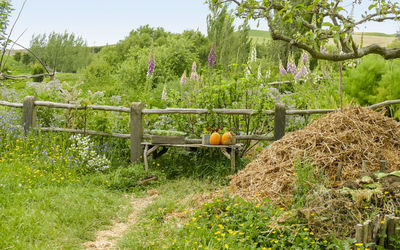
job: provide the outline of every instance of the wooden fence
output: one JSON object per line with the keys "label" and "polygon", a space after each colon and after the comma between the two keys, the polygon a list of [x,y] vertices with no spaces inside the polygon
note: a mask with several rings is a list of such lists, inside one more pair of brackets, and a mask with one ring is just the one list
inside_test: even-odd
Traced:
{"label": "wooden fence", "polygon": [[[22,108],[22,121],[25,133],[28,133],[29,130],[36,127],[36,108],[41,107],[65,109],[85,110],[86,109],[104,111],[109,111],[126,113],[130,114],[130,134],[113,133],[109,133],[98,131],[61,128],[38,128],[42,131],[66,132],[122,138],[130,139],[131,145],[130,149],[131,153],[130,157],[131,161],[139,161],[142,153],[142,145],[143,139],[150,139],[150,134],[143,134],[143,115],[158,114],[208,114],[212,113],[234,115],[253,115],[257,111],[250,109],[212,109],[212,111],[205,109],[171,108],[163,109],[145,109],[142,103],[135,102],[131,103],[130,107],[98,105],[91,105],[83,106],[75,104],[69,104],[44,101],[39,101],[33,96],[25,96],[23,103],[13,103],[4,101],[0,101],[0,106],[4,106],[18,108]],[[286,123],[286,116],[291,115],[300,115],[323,114],[338,111],[334,109],[292,110],[287,110],[284,104],[277,103],[274,110],[263,110],[260,114],[274,116],[274,136],[256,135],[242,135],[236,136],[236,140],[265,140],[270,141],[277,140],[284,136]],[[394,104],[400,104],[400,100],[390,100],[367,107],[374,109]],[[197,139],[186,139],[185,143],[190,144],[201,143],[201,138]]]}

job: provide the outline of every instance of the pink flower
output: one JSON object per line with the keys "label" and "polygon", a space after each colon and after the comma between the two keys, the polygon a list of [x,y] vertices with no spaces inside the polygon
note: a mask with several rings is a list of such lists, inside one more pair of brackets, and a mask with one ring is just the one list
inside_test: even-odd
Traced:
{"label": "pink flower", "polygon": [[149,58],[148,67],[147,76],[151,76],[150,77],[152,76],[154,72],[155,64],[154,56],[151,54]]}
{"label": "pink flower", "polygon": [[186,74],[186,70],[185,70],[181,78],[180,82],[182,85],[186,84],[187,80]]}

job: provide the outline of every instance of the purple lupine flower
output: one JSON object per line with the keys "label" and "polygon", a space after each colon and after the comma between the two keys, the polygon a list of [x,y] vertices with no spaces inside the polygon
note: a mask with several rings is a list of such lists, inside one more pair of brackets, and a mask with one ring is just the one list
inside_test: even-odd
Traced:
{"label": "purple lupine flower", "polygon": [[304,52],[302,55],[302,60],[305,65],[309,60],[308,55],[308,54]]}
{"label": "purple lupine flower", "polygon": [[214,43],[213,47],[210,48],[210,50],[208,58],[208,63],[210,67],[215,67],[216,61],[216,47]]}
{"label": "purple lupine flower", "polygon": [[280,61],[279,66],[279,70],[281,75],[286,75],[287,73],[287,72],[283,66],[282,61]]}
{"label": "purple lupine flower", "polygon": [[182,85],[186,84],[187,79],[186,74],[186,70],[185,70],[181,78],[180,82]]}
{"label": "purple lupine flower", "polygon": [[165,84],[161,95],[161,100],[165,100],[167,95],[166,87]]}
{"label": "purple lupine flower", "polygon": [[151,54],[149,58],[148,66],[147,75],[148,76],[152,77],[150,76],[152,76],[154,72],[155,64],[154,56]]}
{"label": "purple lupine flower", "polygon": [[320,53],[324,54],[328,54],[328,52],[325,47],[321,45],[320,48]]}

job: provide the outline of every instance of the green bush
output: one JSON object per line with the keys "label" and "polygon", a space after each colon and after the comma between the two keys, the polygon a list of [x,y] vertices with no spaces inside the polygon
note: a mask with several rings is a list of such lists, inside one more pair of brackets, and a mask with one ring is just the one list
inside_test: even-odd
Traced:
{"label": "green bush", "polygon": [[[45,70],[41,64],[38,63],[33,65],[32,64],[31,69],[32,75],[42,74],[46,71]],[[42,82],[44,78],[43,74],[42,76],[37,76],[32,78],[34,82]]]}
{"label": "green bush", "polygon": [[377,89],[381,80],[383,76],[387,70],[387,62],[381,57],[377,55],[370,55],[363,58],[361,63],[355,68],[347,70],[344,73],[343,84],[344,82],[344,89],[349,95],[357,100],[359,104],[364,105],[372,104],[376,102]]}

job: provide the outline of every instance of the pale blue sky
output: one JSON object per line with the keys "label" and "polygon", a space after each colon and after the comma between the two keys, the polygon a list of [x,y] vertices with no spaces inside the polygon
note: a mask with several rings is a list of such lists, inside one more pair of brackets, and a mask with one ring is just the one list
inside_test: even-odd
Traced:
{"label": "pale blue sky", "polygon": [[[13,33],[12,38],[16,38],[26,29],[25,34],[20,38],[19,42],[25,46],[28,46],[33,34],[49,33],[53,31],[60,33],[65,31],[72,32],[83,37],[90,46],[97,45],[113,44],[123,39],[128,35],[130,31],[144,25],[148,24],[153,27],[162,27],[169,32],[179,33],[187,29],[200,30],[204,35],[206,32],[206,17],[209,12],[208,7],[203,0],[28,0]],[[391,22],[383,24],[363,26],[363,31],[391,33],[395,33],[400,27],[398,23]],[[15,19],[24,0],[11,0],[13,6],[16,10],[12,13],[11,22]],[[266,29],[266,25],[263,21],[258,29]],[[256,24],[252,23],[252,28],[256,28]],[[357,8],[356,12],[361,11]]]}

